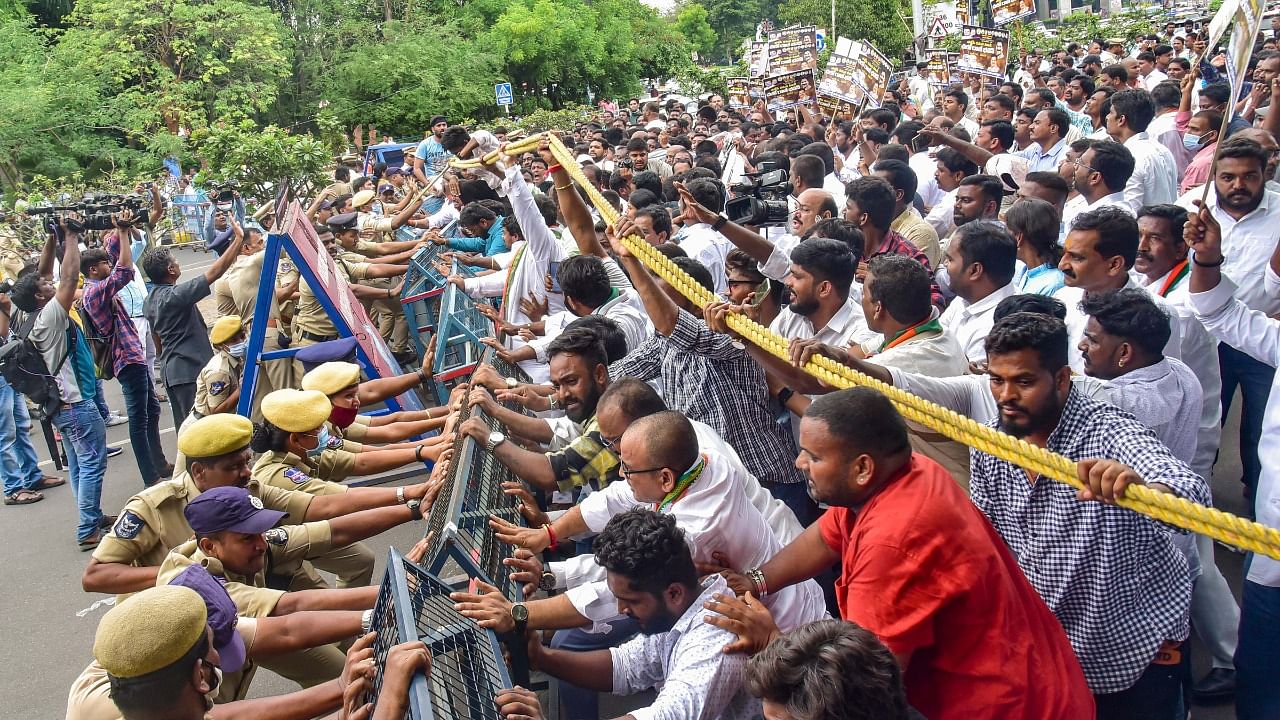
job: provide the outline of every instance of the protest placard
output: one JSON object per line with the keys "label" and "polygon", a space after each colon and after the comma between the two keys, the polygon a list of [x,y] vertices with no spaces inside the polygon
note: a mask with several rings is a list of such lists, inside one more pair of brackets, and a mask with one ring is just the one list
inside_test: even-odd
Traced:
{"label": "protest placard", "polygon": [[730,77],[726,79],[726,102],[728,107],[732,109],[742,109],[749,108],[751,104],[750,93],[750,78],[742,77]]}
{"label": "protest placard", "polygon": [[783,110],[803,105],[816,106],[816,90],[812,70],[805,69],[791,72],[767,76],[764,80],[764,87],[767,106],[770,111]]}
{"label": "protest placard", "polygon": [[854,62],[852,77],[854,82],[863,90],[867,104],[873,107],[879,107],[888,86],[888,81],[893,69],[893,64],[878,50],[870,44],[855,41],[854,48],[857,53],[851,56]]}
{"label": "protest placard", "polygon": [[927,50],[922,54],[927,65],[924,75],[929,85],[934,88],[948,87],[951,81],[951,71],[949,61],[949,53],[944,50]]}
{"label": "protest placard", "polygon": [[853,105],[860,105],[865,97],[865,92],[862,88],[853,78],[857,63],[851,58],[840,55],[830,55],[828,62],[821,80],[818,85],[819,96],[826,96]]}
{"label": "protest placard", "polygon": [[817,72],[817,63],[816,26],[796,26],[770,32],[768,36],[768,75],[776,75],[806,69]]}
{"label": "protest placard", "polygon": [[992,0],[991,4],[993,20],[996,26],[1002,26],[1022,18],[1034,16],[1036,12],[1034,0]]}
{"label": "protest placard", "polygon": [[830,96],[826,95],[819,91],[818,100],[818,109],[823,117],[832,118],[837,122],[850,122],[856,119],[860,113],[861,103],[852,103]]}
{"label": "protest placard", "polygon": [[749,77],[755,78],[762,77],[767,74],[768,64],[768,51],[769,43],[766,41],[753,41],[750,45],[748,52],[747,64]]}
{"label": "protest placard", "polygon": [[1008,31],[969,25],[964,25],[960,54],[956,64],[957,70],[995,78],[1006,78],[1007,57],[1010,44]]}

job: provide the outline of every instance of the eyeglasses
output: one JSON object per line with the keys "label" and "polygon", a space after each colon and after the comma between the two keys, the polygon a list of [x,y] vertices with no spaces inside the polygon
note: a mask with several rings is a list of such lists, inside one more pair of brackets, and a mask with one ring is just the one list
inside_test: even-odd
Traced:
{"label": "eyeglasses", "polygon": [[602,435],[601,436],[601,443],[604,448],[616,453],[618,443],[620,442],[620,438],[608,438]]}
{"label": "eyeglasses", "polygon": [[1085,164],[1078,159],[1073,162],[1079,167],[1083,167],[1091,173],[1094,172],[1101,172],[1096,169],[1092,167]]}
{"label": "eyeglasses", "polygon": [[648,469],[638,470],[630,469],[624,464],[620,462],[620,474],[629,480],[632,476],[655,472],[663,470],[668,468],[661,466]]}

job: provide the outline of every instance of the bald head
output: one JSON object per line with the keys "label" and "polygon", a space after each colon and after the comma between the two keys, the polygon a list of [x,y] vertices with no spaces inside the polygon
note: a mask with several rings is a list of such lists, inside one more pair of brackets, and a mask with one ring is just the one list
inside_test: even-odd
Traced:
{"label": "bald head", "polygon": [[622,439],[623,452],[630,466],[643,462],[646,467],[667,467],[679,473],[693,465],[700,453],[695,431],[689,420],[679,412],[667,410],[636,419],[627,429]]}

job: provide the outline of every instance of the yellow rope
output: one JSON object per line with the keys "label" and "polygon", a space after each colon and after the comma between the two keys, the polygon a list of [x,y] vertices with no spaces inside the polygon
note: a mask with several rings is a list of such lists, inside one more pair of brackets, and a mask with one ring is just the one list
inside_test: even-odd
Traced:
{"label": "yellow rope", "polygon": [[[801,369],[833,388],[869,387],[885,394],[905,417],[961,443],[1021,467],[1040,476],[1062,482],[1080,490],[1085,486],[1078,476],[1075,461],[999,431],[827,358],[816,355]],[[1280,560],[1280,530],[1140,485],[1131,485],[1117,504],[1161,521]],[[618,240],[653,273],[701,308],[717,298],[638,235],[632,235]],[[549,147],[556,160],[588,196],[603,219],[612,226],[620,216],[587,179],[572,154],[554,134],[549,134]],[[739,313],[729,314],[726,324],[743,338],[781,359],[789,360],[789,341]],[[509,155],[537,151],[542,135],[507,145],[505,152]],[[450,162],[457,168],[478,167],[498,161],[499,151],[478,159]]]}

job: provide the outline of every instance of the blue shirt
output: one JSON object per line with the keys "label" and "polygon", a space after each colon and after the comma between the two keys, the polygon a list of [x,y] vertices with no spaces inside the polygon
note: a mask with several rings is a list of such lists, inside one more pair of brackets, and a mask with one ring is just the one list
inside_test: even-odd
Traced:
{"label": "blue shirt", "polygon": [[424,161],[424,173],[429,178],[439,174],[445,170],[449,154],[434,135],[430,135],[419,144],[415,153],[416,157]]}
{"label": "blue shirt", "polygon": [[1064,274],[1049,262],[1037,267],[1028,269],[1024,263],[1018,260],[1013,283],[1020,293],[1050,296],[1065,285]]}
{"label": "blue shirt", "polygon": [[1027,149],[1014,154],[1028,160],[1028,172],[1038,172],[1043,171],[1056,172],[1063,153],[1068,145],[1063,137],[1053,148],[1046,152],[1039,143],[1035,143]]}
{"label": "blue shirt", "polygon": [[473,253],[483,253],[487,258],[507,250],[503,234],[503,228],[504,218],[498,217],[489,230],[486,237],[464,237],[450,238],[448,244],[451,249]]}

